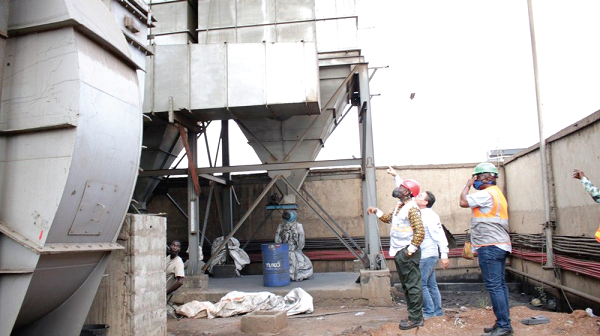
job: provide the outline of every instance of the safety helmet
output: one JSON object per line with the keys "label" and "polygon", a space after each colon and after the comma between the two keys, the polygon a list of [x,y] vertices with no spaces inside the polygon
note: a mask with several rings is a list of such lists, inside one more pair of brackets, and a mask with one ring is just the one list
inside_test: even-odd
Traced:
{"label": "safety helmet", "polygon": [[402,186],[403,186],[409,190],[412,194],[413,197],[415,197],[419,195],[420,191],[420,187],[419,183],[415,180],[411,179],[407,179],[402,182]]}
{"label": "safety helmet", "polygon": [[292,210],[287,210],[285,211],[284,211],[282,216],[285,222],[290,223],[291,223],[295,222],[297,218],[297,214],[296,211]]}
{"label": "safety helmet", "polygon": [[492,163],[486,162],[485,162],[478,164],[475,168],[473,174],[472,173],[473,176],[485,173],[491,173],[495,174],[496,178],[498,175],[498,169]]}

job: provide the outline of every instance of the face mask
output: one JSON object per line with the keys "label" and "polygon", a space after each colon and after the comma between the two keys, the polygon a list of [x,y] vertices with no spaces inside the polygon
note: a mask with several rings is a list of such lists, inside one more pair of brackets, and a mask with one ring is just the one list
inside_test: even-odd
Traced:
{"label": "face mask", "polygon": [[395,188],[392,193],[392,197],[397,198],[399,198],[399,192],[398,188]]}
{"label": "face mask", "polygon": [[485,183],[481,181],[477,180],[475,180],[473,184],[473,186],[477,191],[482,185],[487,184],[493,184],[491,183],[493,182],[489,181]]}

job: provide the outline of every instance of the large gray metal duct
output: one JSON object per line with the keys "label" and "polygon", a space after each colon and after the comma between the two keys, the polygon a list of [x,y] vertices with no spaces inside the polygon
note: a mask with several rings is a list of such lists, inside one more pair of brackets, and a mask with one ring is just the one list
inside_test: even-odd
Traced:
{"label": "large gray metal duct", "polygon": [[0,126],[0,335],[78,335],[82,326],[104,271],[111,250],[120,248],[115,242],[129,203],[138,171],[141,143],[141,103],[135,64],[131,59],[127,44],[113,17],[100,0],[11,0],[8,34],[5,53]]}

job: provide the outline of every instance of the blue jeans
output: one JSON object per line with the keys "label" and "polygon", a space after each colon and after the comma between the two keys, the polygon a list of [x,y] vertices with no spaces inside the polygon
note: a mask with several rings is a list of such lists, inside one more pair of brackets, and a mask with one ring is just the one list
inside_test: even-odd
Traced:
{"label": "blue jeans", "polygon": [[420,264],[421,278],[423,290],[423,314],[424,318],[428,318],[436,316],[442,316],[444,313],[441,304],[441,296],[437,284],[435,276],[435,267],[438,260],[437,256],[420,259]]}
{"label": "blue jeans", "polygon": [[505,251],[495,246],[485,246],[477,249],[479,263],[486,288],[489,293],[494,313],[496,317],[496,326],[504,329],[511,330],[511,325],[509,307],[509,296],[505,276],[505,268],[508,252]]}

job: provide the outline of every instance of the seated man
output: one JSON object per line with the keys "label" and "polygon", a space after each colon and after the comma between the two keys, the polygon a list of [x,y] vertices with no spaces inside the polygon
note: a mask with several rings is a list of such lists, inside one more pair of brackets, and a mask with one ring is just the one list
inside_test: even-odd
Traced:
{"label": "seated man", "polygon": [[166,280],[167,296],[176,290],[183,285],[183,278],[185,277],[183,260],[179,257],[179,253],[181,248],[181,242],[178,240],[173,240],[170,245],[170,255],[166,256]]}

